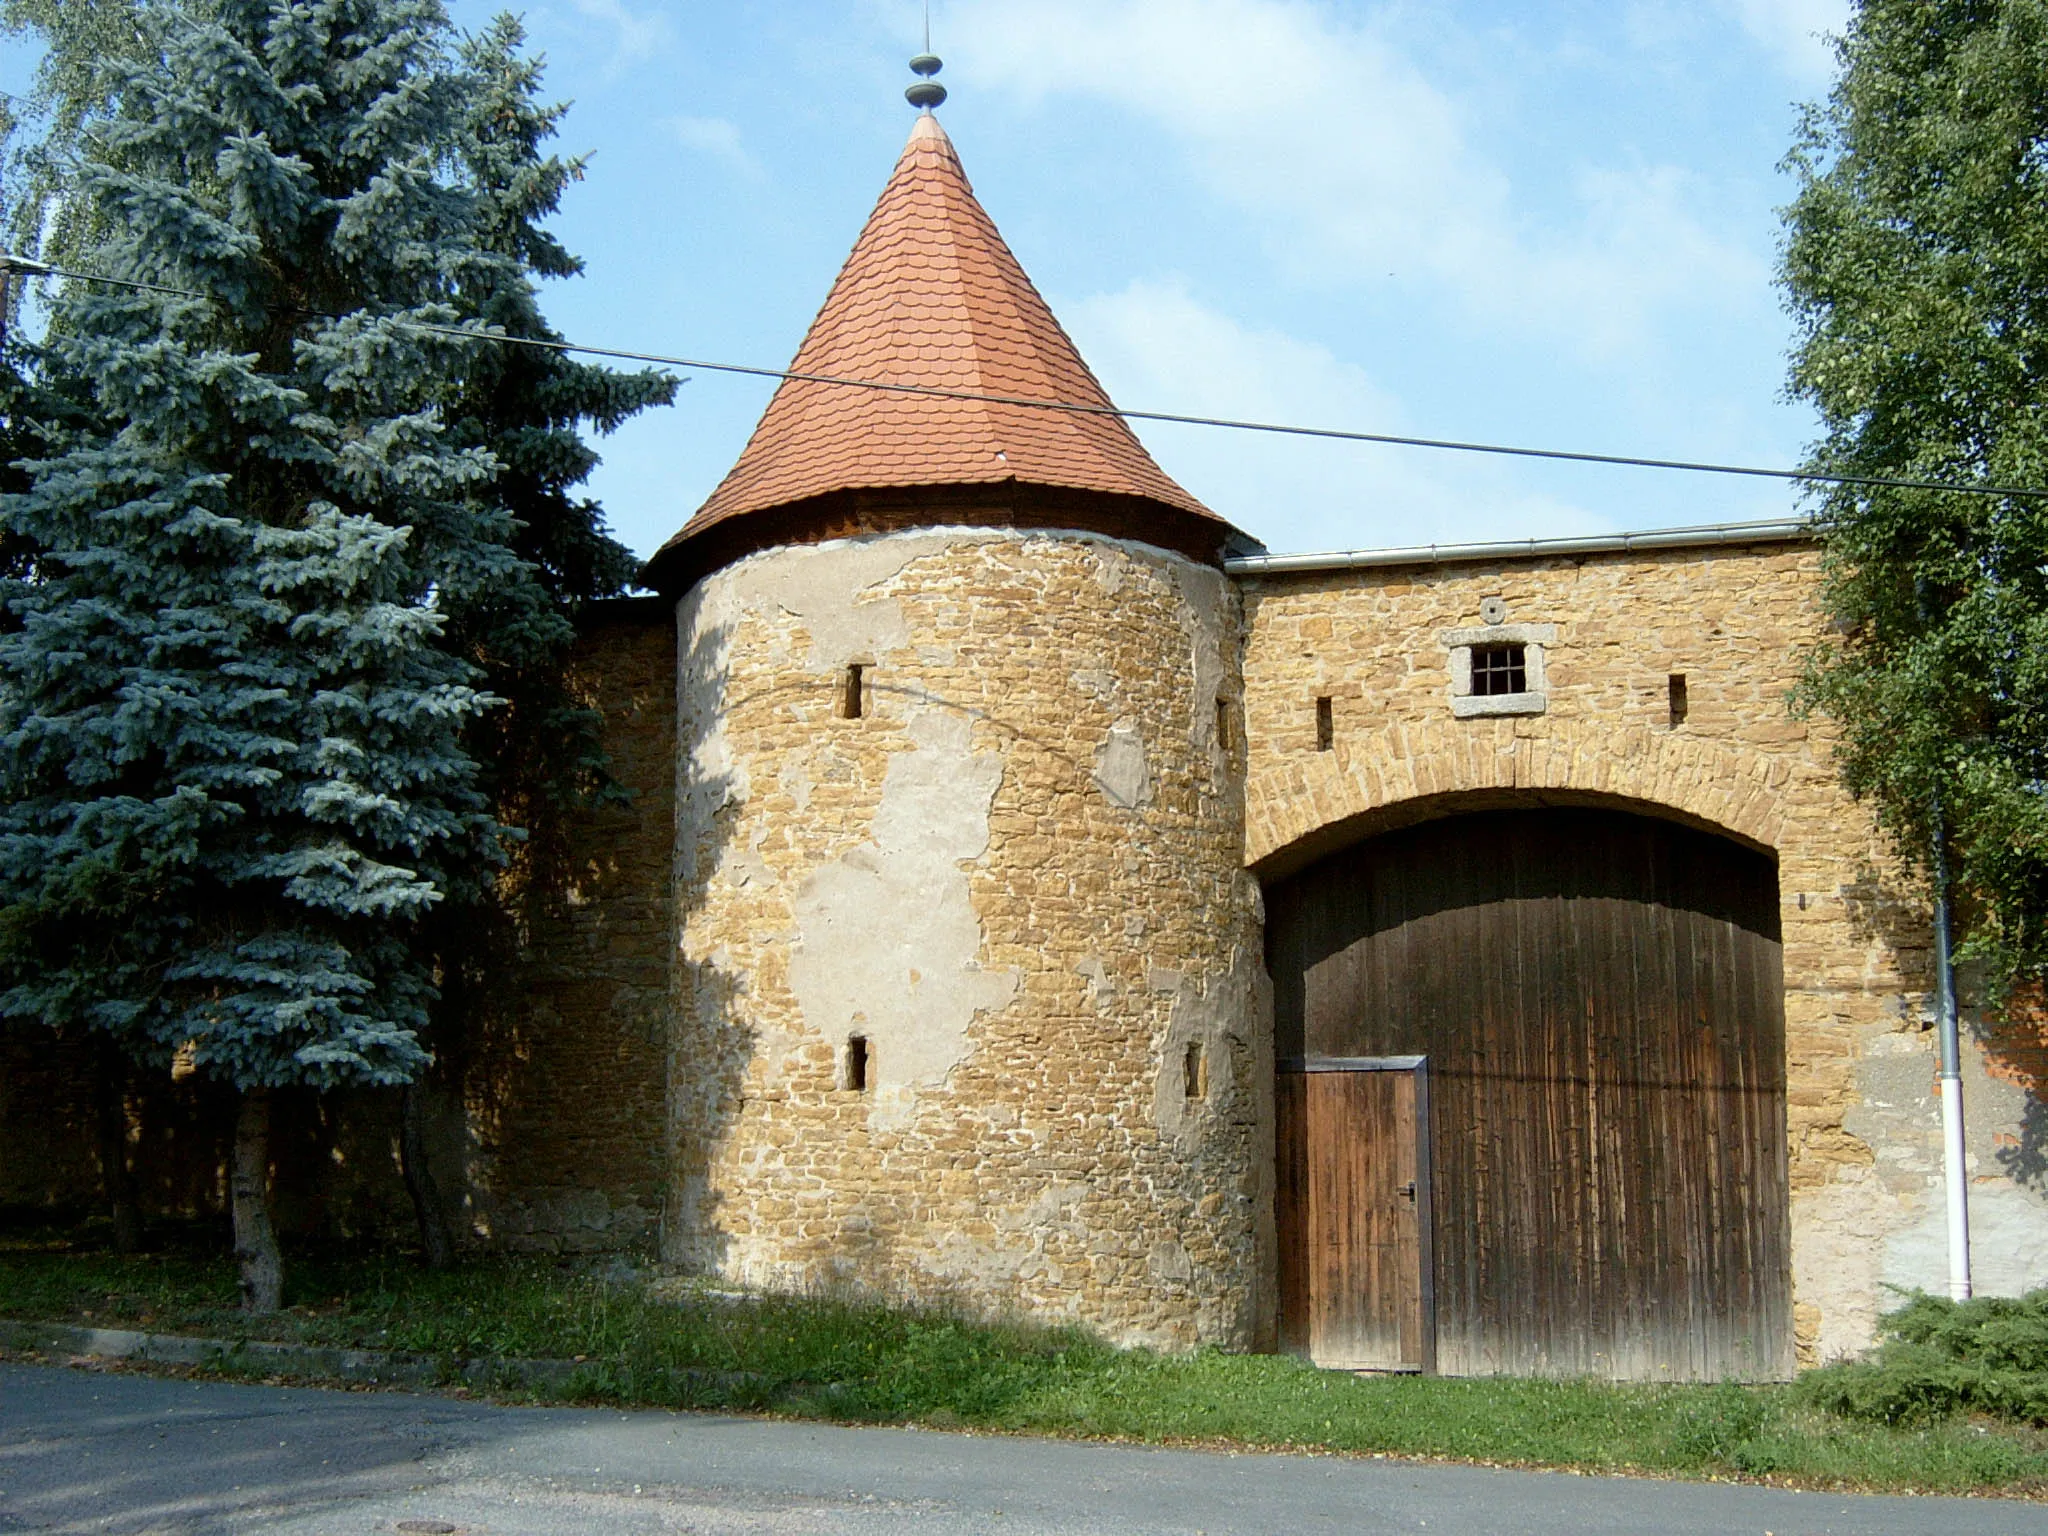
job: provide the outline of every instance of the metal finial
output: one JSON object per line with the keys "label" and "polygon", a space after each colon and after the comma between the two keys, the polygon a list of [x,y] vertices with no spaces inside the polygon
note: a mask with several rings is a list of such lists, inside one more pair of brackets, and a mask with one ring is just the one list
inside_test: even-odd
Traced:
{"label": "metal finial", "polygon": [[912,106],[928,111],[944,102],[948,94],[946,88],[933,78],[942,67],[942,61],[935,55],[925,51],[909,60],[909,66],[920,78],[906,89],[905,98]]}

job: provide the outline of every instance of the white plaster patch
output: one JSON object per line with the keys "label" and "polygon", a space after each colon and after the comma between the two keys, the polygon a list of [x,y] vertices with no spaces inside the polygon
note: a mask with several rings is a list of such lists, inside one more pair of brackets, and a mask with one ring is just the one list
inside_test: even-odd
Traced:
{"label": "white plaster patch", "polygon": [[919,707],[905,721],[916,749],[891,755],[870,841],[810,873],[795,901],[798,936],[788,975],[808,1029],[838,1044],[850,1032],[869,1038],[876,1124],[900,1124],[914,1112],[918,1089],[939,1085],[970,1048],[969,1029],[977,1013],[1007,1006],[1020,986],[1016,971],[981,969],[982,927],[973,906],[966,865],[988,847],[990,810],[1004,771],[1000,755],[973,752],[969,719],[951,711]]}
{"label": "white plaster patch", "polygon": [[[2017,1296],[2048,1282],[2048,1225],[2041,1200],[2006,1179],[1987,1179],[1970,1185],[1968,1200],[1973,1293],[1988,1296]],[[1883,1246],[1883,1282],[1888,1288],[1883,1304],[1887,1309],[1904,1299],[1897,1292],[1918,1288],[1945,1295],[1949,1256],[1944,1191],[1930,1182],[1926,1198],[1918,1203],[1917,1222],[1890,1232]]]}
{"label": "white plaster patch", "polygon": [[1116,988],[1100,956],[1088,955],[1078,962],[1073,969],[1088,981],[1090,998],[1097,1007],[1102,1008],[1113,1006],[1116,996]]}
{"label": "white plaster patch", "polygon": [[[1207,1122],[1218,1107],[1231,1103],[1236,1086],[1236,1061],[1251,1011],[1250,978],[1240,969],[1199,979],[1170,971],[1154,970],[1150,975],[1155,990],[1172,990],[1174,998],[1166,1030],[1157,1047],[1153,1120],[1161,1136],[1175,1143],[1184,1154],[1194,1152],[1200,1145]],[[1191,1044],[1202,1050],[1206,1085],[1199,1097],[1188,1096],[1187,1053]],[[1174,983],[1170,988],[1159,985],[1170,976]]]}
{"label": "white plaster patch", "polygon": [[1175,564],[1170,568],[1179,599],[1178,617],[1189,644],[1192,685],[1190,698],[1189,739],[1198,749],[1207,746],[1212,783],[1223,784],[1230,776],[1229,744],[1221,735],[1216,705],[1219,697],[1227,697],[1226,679],[1237,671],[1238,657],[1236,590],[1231,582],[1213,569]]}
{"label": "white plaster patch", "polygon": [[1172,1283],[1185,1284],[1192,1280],[1194,1272],[1193,1263],[1184,1246],[1177,1239],[1167,1238],[1157,1243],[1148,1254],[1148,1268],[1153,1277]]}
{"label": "white plaster patch", "polygon": [[1153,797],[1153,780],[1143,737],[1136,721],[1127,718],[1117,721],[1111,728],[1103,744],[1097,749],[1094,781],[1112,804],[1124,809],[1136,809],[1149,804]]}
{"label": "white plaster patch", "polygon": [[814,784],[811,757],[808,752],[792,750],[778,774],[778,785],[791,799],[793,811],[800,814],[808,810]]}
{"label": "white plaster patch", "polygon": [[1881,1269],[1886,1233],[1903,1219],[1910,1220],[1917,1203],[1889,1193],[1883,1181],[1870,1171],[1852,1166],[1841,1168],[1833,1181],[1817,1190],[1795,1192],[1791,1212],[1794,1302],[1817,1307],[1821,1316],[1815,1348],[1822,1363],[1857,1354],[1871,1343],[1878,1315],[1902,1299],[1882,1289]]}
{"label": "white plaster patch", "polygon": [[961,542],[957,536],[940,535],[849,540],[775,551],[773,558],[742,561],[730,573],[730,585],[739,602],[764,613],[776,610],[796,619],[811,640],[806,666],[813,672],[828,673],[852,661],[876,662],[909,644],[907,621],[894,598],[868,595],[917,559]]}
{"label": "white plaster patch", "polygon": [[[1865,1033],[1854,1072],[1858,1098],[1844,1115],[1844,1128],[1873,1151],[1871,1167],[1841,1166],[1827,1187],[1795,1196],[1793,1211],[1795,1300],[1821,1309],[1817,1352],[1823,1361],[1855,1355],[1873,1343],[1877,1319],[1915,1290],[1946,1294],[1948,1249],[1940,1112],[1935,1092],[1936,1040],[1934,1033],[1903,1022]],[[2017,1131],[2025,1106],[2025,1091],[1988,1075],[1980,1048],[1963,1054],[1973,1282],[1978,1295],[2016,1295],[2048,1281],[2048,1201],[1998,1173],[1998,1136]]]}
{"label": "white plaster patch", "polygon": [[1090,1192],[1085,1184],[1068,1181],[1056,1181],[1046,1184],[1029,1203],[1022,1207],[996,1211],[991,1220],[999,1231],[1032,1233],[1041,1237],[1047,1232],[1057,1228],[1079,1233],[1085,1232],[1079,1209]]}
{"label": "white plaster patch", "polygon": [[1120,683],[1111,672],[1097,668],[1075,670],[1071,675],[1071,680],[1078,689],[1090,698],[1106,704],[1112,703],[1122,695]]}
{"label": "white plaster patch", "polygon": [[709,839],[713,819],[725,806],[745,802],[748,786],[745,765],[732,749],[725,730],[723,703],[733,634],[739,619],[739,607],[726,583],[707,581],[699,584],[678,605],[678,760],[677,795],[679,852],[686,860],[699,842]]}

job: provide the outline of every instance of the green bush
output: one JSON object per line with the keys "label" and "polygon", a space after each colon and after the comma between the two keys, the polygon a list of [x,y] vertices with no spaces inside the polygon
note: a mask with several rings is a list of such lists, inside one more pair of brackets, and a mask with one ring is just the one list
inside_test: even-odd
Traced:
{"label": "green bush", "polygon": [[2048,1426],[2048,1287],[2017,1298],[1980,1298],[1958,1303],[1919,1292],[1880,1321],[1881,1343],[1862,1359],[1811,1371],[1799,1379],[1796,1390],[1802,1401],[1842,1417],[1897,1426],[1924,1425],[1965,1413],[1980,1413],[2017,1423]]}

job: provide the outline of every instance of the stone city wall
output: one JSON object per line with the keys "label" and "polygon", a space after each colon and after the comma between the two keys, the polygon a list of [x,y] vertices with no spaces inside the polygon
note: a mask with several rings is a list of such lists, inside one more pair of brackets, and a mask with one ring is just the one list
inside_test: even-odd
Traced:
{"label": "stone city wall", "polygon": [[469,1190],[469,1224],[481,1242],[518,1251],[575,1252],[654,1247],[664,1194],[665,1075],[668,1052],[675,766],[674,617],[664,601],[636,599],[601,605],[585,620],[570,668],[571,697],[599,714],[615,794],[603,803],[536,826],[505,881],[504,896],[516,920],[517,953],[505,975],[479,999],[455,1083],[441,1090],[456,1123],[443,1155]]}
{"label": "stone city wall", "polygon": [[[465,1005],[471,1022],[460,1038],[433,1041],[439,1059],[424,1083],[432,1110],[428,1154],[467,1242],[512,1250],[577,1251],[653,1247],[662,1199],[674,770],[674,633],[667,603],[601,604],[579,638],[572,665],[572,694],[603,715],[604,738],[621,795],[611,803],[537,826],[504,884],[513,946]],[[279,1226],[289,1239],[411,1241],[417,1229],[400,1173],[398,1095],[390,1090],[348,1089],[322,1094],[285,1090],[274,1114],[273,1202]],[[98,1063],[84,1044],[22,1027],[0,1037],[0,1210],[55,1222],[103,1212]],[[131,1071],[118,1110],[141,1210],[148,1221],[224,1220],[234,1101],[229,1090],[195,1076]]]}
{"label": "stone city wall", "polygon": [[[1898,1286],[1944,1289],[1946,1269],[1925,895],[1902,878],[1866,811],[1844,792],[1830,765],[1825,721],[1795,719],[1786,703],[1806,650],[1820,641],[1818,550],[1804,542],[1271,576],[1247,581],[1248,858],[1262,874],[1281,873],[1363,834],[1446,810],[1591,797],[1656,807],[1771,849],[1778,860],[1783,925],[1796,1336],[1803,1363],[1862,1349]],[[1980,1027],[1978,1049],[1965,1052],[1979,1289],[2009,1293],[2048,1281],[2048,1188],[2037,1147],[2040,1109],[2008,1050]],[[1452,704],[1451,631],[1482,628],[1485,598],[1502,599],[1501,626],[1555,626],[1544,652],[1546,711],[1532,715],[1458,718]],[[1316,699],[1329,698],[1330,749],[1319,749]],[[1685,717],[1673,723],[1671,676],[1685,676]]]}
{"label": "stone city wall", "polygon": [[96,1129],[97,1111],[93,1054],[83,1041],[63,1040],[41,1029],[12,1025],[0,1037],[0,1211],[37,1219],[68,1220],[97,1207],[101,1195]]}
{"label": "stone city wall", "polygon": [[1271,1057],[1254,882],[1243,871],[1238,598],[1221,574],[1149,548],[1085,536],[937,530],[760,553],[703,581],[681,602],[679,896],[682,965],[671,1078],[676,1191],[664,1252],[689,1266],[749,1283],[889,1296],[1089,1325],[1123,1342],[1254,1345],[1271,1339]]}

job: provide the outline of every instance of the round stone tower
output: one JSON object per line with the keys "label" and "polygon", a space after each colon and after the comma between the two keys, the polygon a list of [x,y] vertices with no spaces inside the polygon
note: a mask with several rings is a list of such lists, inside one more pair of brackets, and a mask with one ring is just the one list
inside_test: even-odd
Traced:
{"label": "round stone tower", "polygon": [[1160,471],[1120,418],[975,198],[947,136],[927,109],[784,381],[731,474],[650,564],[648,580],[679,603],[678,995],[669,1075],[673,1183],[664,1236],[669,1259],[743,1283],[949,1303],[976,1313],[1081,1322],[1121,1342],[1258,1346],[1272,1333],[1272,1067],[1256,883],[1244,872],[1240,612],[1218,556],[1238,535]]}

